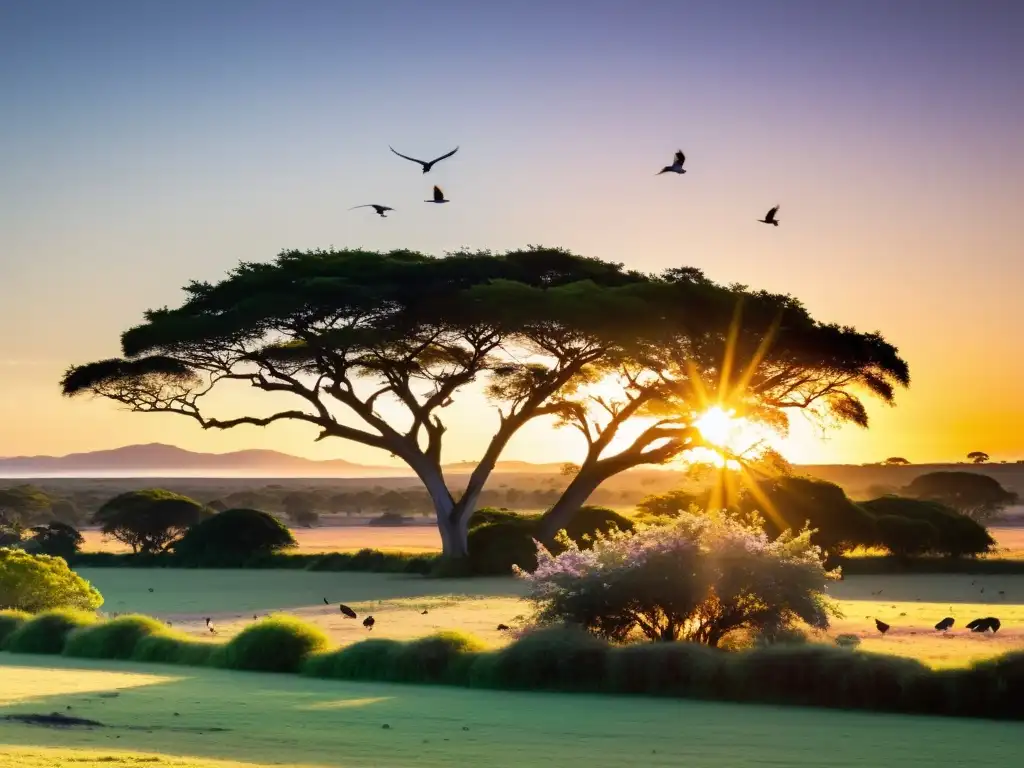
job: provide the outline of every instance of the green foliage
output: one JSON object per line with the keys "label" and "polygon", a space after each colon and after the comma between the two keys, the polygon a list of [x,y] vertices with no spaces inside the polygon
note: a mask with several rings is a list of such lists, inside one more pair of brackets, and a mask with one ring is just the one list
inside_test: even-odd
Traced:
{"label": "green foliage", "polygon": [[881,515],[876,518],[875,522],[879,543],[886,547],[894,556],[907,558],[921,555],[932,550],[935,546],[939,535],[937,529],[927,520],[891,515]]}
{"label": "green foliage", "polygon": [[684,512],[688,512],[693,505],[706,506],[706,494],[699,494],[680,489],[676,489],[665,493],[647,496],[637,504],[638,518],[645,522],[652,522],[666,518],[673,518]]}
{"label": "green foliage", "polygon": [[31,614],[27,612],[13,609],[0,610],[0,650],[4,649],[7,638],[24,623],[31,618]]}
{"label": "green foliage", "polygon": [[72,527],[63,523],[54,521],[47,524],[31,528],[33,536],[23,545],[26,550],[30,552],[60,557],[66,560],[73,558],[79,551],[84,541],[80,533]]}
{"label": "green foliage", "polygon": [[[885,496],[861,503],[860,506],[876,517],[876,527],[878,531],[878,543],[888,548],[896,555],[935,554],[953,557],[972,556],[990,551],[996,544],[984,527],[974,520],[939,502],[895,496]],[[928,528],[919,527],[916,537],[912,537],[908,528],[897,529],[894,535],[911,537],[907,544],[901,547],[899,539],[887,538],[887,531],[891,534],[891,522],[883,524],[882,520],[886,515],[928,524]]]}
{"label": "green foliage", "polygon": [[397,512],[385,512],[379,516],[370,520],[367,525],[374,527],[400,527],[405,525],[410,522],[409,518]]}
{"label": "green foliage", "polygon": [[467,669],[477,654],[486,650],[487,646],[477,638],[465,633],[449,630],[398,645],[391,653],[388,661],[390,678],[396,682],[447,683],[465,676]]}
{"label": "green foliage", "polygon": [[613,649],[608,658],[608,669],[605,689],[611,692],[694,698],[718,698],[724,696],[727,667],[733,656],[724,651],[701,644],[681,642],[640,645],[628,645]]}
{"label": "green foliage", "polygon": [[223,653],[223,645],[200,641],[178,633],[166,631],[160,634],[153,634],[141,637],[130,656],[133,661],[191,666],[216,666]]}
{"label": "green foliage", "polygon": [[328,653],[320,653],[309,656],[303,667],[303,673],[313,677],[333,679],[386,681],[390,679],[392,658],[402,643],[395,640],[374,638],[355,643]]}
{"label": "green foliage", "polygon": [[128,660],[132,658],[138,644],[143,638],[158,635],[163,635],[167,629],[165,625],[156,619],[140,615],[123,615],[110,620],[79,629],[69,635],[63,650],[64,655],[83,658]]}
{"label": "green foliage", "polygon": [[597,691],[601,688],[609,647],[607,643],[578,628],[557,626],[533,630],[526,633],[515,642],[499,650],[479,656],[470,668],[470,684],[476,687],[507,689]]}
{"label": "green foliage", "polygon": [[75,608],[87,611],[96,611],[103,603],[103,597],[90,583],[71,570],[64,559],[45,555],[35,555],[18,549],[0,548],[0,608],[12,608],[33,612],[54,608]]}
{"label": "green foliage", "polygon": [[12,653],[39,654],[62,654],[68,636],[74,631],[93,625],[97,620],[95,614],[69,609],[58,609],[37,614],[22,624],[9,635],[4,648]]}
{"label": "green foliage", "polygon": [[262,511],[251,509],[229,509],[211,516],[189,529],[181,539],[173,545],[176,554],[187,559],[203,563],[220,559],[243,562],[255,556],[275,553],[297,545],[288,528],[274,517]]}
{"label": "green foliage", "polygon": [[33,524],[42,514],[50,509],[53,501],[44,491],[32,485],[24,484],[6,488],[0,488],[0,524],[5,525],[17,524],[24,526]]}
{"label": "green foliage", "polygon": [[1017,501],[1018,497],[1016,493],[1006,490],[995,478],[977,473],[958,471],[940,471],[917,476],[903,491],[905,495],[915,498],[940,502],[983,524]]}
{"label": "green foliage", "polygon": [[153,488],[123,493],[103,504],[93,516],[93,522],[100,525],[104,534],[132,547],[133,552],[151,554],[165,551],[191,527],[211,516],[212,512],[193,499],[162,489]]}
{"label": "green foliage", "polygon": [[275,615],[250,625],[230,640],[224,648],[223,664],[226,668],[244,670],[271,672],[296,672],[300,670],[307,657],[314,653],[323,651],[328,645],[328,637],[316,626],[286,615]]}

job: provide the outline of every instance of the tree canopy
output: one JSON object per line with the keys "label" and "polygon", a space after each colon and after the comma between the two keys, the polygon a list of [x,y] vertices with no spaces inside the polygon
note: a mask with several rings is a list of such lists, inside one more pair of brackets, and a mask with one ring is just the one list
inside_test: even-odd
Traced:
{"label": "tree canopy", "polygon": [[918,476],[903,490],[906,495],[915,498],[936,501],[947,505],[978,522],[984,523],[999,513],[1006,507],[1016,502],[1018,498],[1017,494],[1004,488],[995,478],[975,472],[951,471],[939,471]]}
{"label": "tree canopy", "polygon": [[179,555],[201,559],[210,556],[220,559],[227,557],[247,558],[255,555],[268,554],[296,546],[296,542],[288,528],[272,516],[262,511],[251,509],[228,509],[205,519],[189,529],[181,539],[174,544],[174,550]]}
{"label": "tree canopy", "polygon": [[145,489],[123,493],[109,500],[98,509],[93,517],[93,522],[100,525],[103,533],[132,547],[133,552],[152,554],[165,551],[192,526],[213,514],[201,504],[193,499],[162,489]]}
{"label": "tree canopy", "polygon": [[71,570],[63,559],[46,555],[34,555],[18,549],[0,548],[0,609],[15,609],[34,612],[57,608],[76,608],[92,612],[102,605],[103,599],[99,592],[87,581]]}
{"label": "tree canopy", "polygon": [[[712,403],[724,403],[750,417],[784,428],[789,410],[798,409],[822,417],[867,425],[864,392],[891,403],[895,388],[910,383],[907,365],[881,335],[817,322],[794,297],[714,283],[694,268],[677,268],[655,276],[624,269],[621,265],[549,248],[534,247],[505,253],[459,252],[438,258],[410,251],[288,251],[269,263],[244,263],[219,283],[189,283],[182,306],[148,311],[143,323],[122,334],[122,357],[69,368],[61,383],[66,396],[93,392],[137,411],[180,414],[211,430],[289,421],[310,424],[319,439],[337,437],[389,452],[404,461],[424,483],[435,509],[446,555],[466,555],[468,521],[495,463],[514,434],[531,420],[547,416],[580,432],[586,445],[572,482],[544,519],[547,534],[555,533],[603,480],[635,466],[665,463],[702,444],[693,420]],[[467,385],[483,381],[498,416],[495,430],[461,497],[454,497],[441,471],[445,410]],[[220,417],[210,412],[209,393],[240,385],[290,399],[293,405],[265,415]],[[636,418],[645,426],[624,448],[612,449],[622,427]]]}
{"label": "tree canopy", "polygon": [[42,490],[32,485],[24,484],[0,489],[0,525],[29,525],[42,513],[50,509],[53,500]]}
{"label": "tree canopy", "polygon": [[967,458],[976,464],[983,464],[991,459],[987,453],[980,451],[974,451],[967,454]]}

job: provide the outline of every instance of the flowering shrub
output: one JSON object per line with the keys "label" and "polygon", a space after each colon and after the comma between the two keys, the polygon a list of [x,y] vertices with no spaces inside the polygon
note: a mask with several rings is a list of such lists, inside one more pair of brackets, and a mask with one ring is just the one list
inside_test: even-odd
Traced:
{"label": "flowering shrub", "polygon": [[591,549],[583,550],[565,538],[559,543],[567,549],[556,556],[538,543],[538,567],[531,574],[516,568],[517,575],[529,584],[528,598],[534,603],[533,625],[576,624],[607,640],[623,641],[639,634],[653,641],[689,640],[717,647],[726,634],[740,630],[769,635],[794,627],[800,619],[815,628],[826,629],[836,610],[823,592],[827,581],[839,575],[824,569],[821,550],[810,542],[811,531],[786,532],[772,541],[757,527],[720,513],[706,514],[682,513],[668,525],[640,528],[634,533],[613,532],[597,536]]}

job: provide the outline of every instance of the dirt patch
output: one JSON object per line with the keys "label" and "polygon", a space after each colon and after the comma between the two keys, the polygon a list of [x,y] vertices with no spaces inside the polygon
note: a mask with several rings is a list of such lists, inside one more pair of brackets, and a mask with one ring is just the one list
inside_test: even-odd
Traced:
{"label": "dirt patch", "polygon": [[7,715],[2,718],[7,721],[53,728],[101,728],[106,726],[100,722],[83,718],[73,717],[54,712],[49,714],[23,714]]}

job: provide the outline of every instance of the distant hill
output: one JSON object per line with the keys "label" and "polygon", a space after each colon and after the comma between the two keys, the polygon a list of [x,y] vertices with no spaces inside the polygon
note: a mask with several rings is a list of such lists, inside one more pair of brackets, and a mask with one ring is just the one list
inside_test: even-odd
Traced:
{"label": "distant hill", "polygon": [[[0,458],[0,477],[115,477],[119,476],[264,477],[387,477],[412,475],[406,467],[364,465],[340,459],[312,460],[270,450],[247,450],[224,453],[194,452],[171,445],[152,443],[60,456],[25,456]],[[499,463],[496,472],[522,472],[543,473],[560,471],[560,464],[543,465],[512,461]],[[471,471],[473,464],[463,462],[446,466],[445,470],[453,475]]]}

